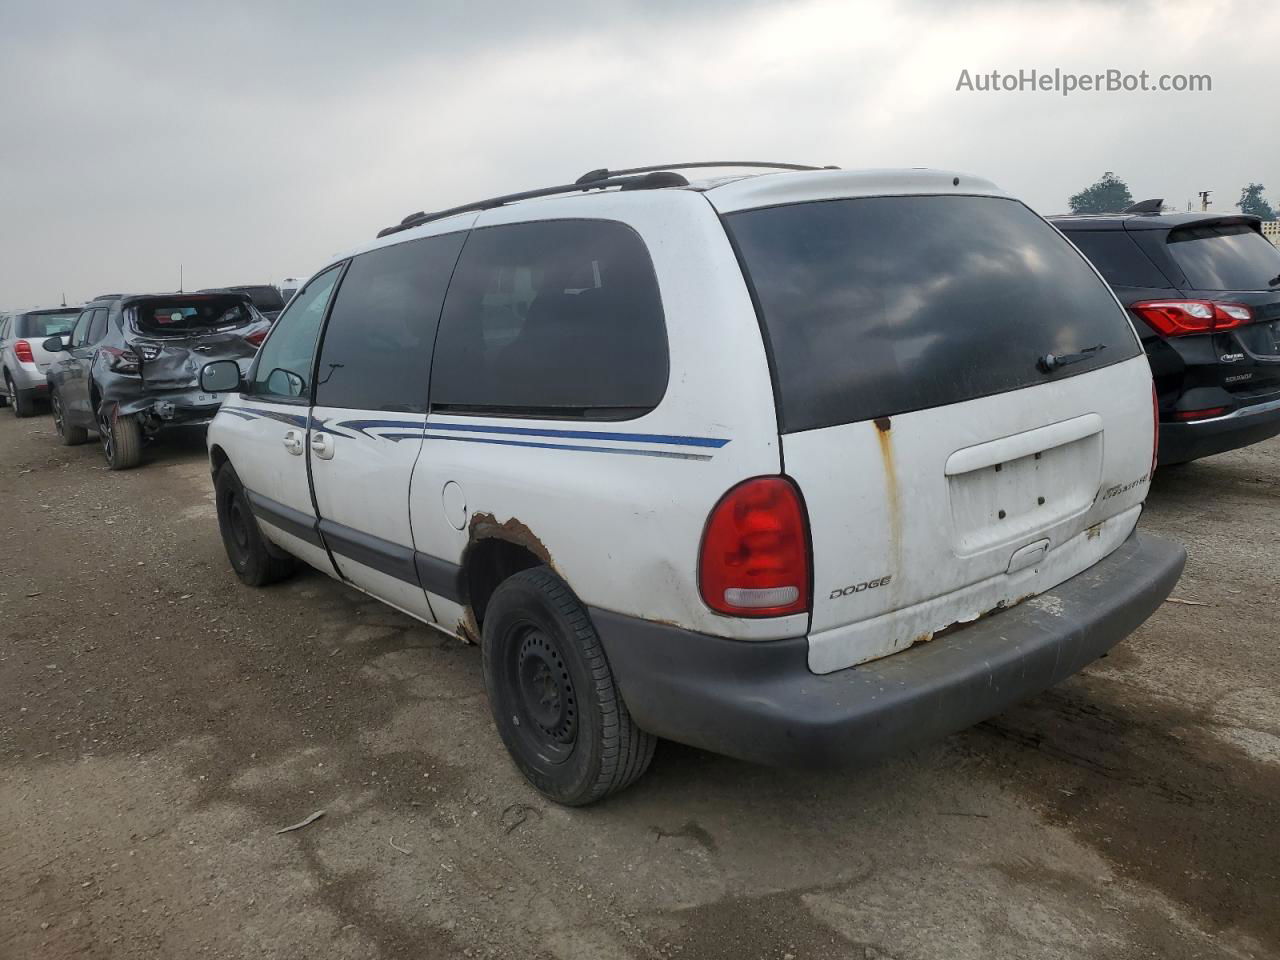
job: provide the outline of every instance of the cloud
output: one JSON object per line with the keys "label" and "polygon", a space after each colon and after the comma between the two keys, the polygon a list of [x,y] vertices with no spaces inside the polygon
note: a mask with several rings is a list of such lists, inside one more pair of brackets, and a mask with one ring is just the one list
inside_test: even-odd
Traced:
{"label": "cloud", "polygon": [[[1271,175],[1280,134],[1255,111],[1274,69],[1266,47],[1239,44],[1238,37],[1274,34],[1280,15],[1265,3],[1007,2],[765,2],[492,4],[231,3],[192,8],[133,1],[121,4],[7,4],[0,16],[0,210],[0,304],[14,306],[113,289],[172,288],[181,262],[189,286],[261,281],[306,272],[409,212],[571,179],[590,168],[726,156],[865,166],[940,166],[986,175],[1048,213],[1108,168],[1127,179],[1135,196],[1163,195],[1179,205],[1199,189],[1214,188],[1224,210],[1245,182],[1259,179],[1280,193],[1280,175]],[[1213,74],[1212,94],[979,94],[954,91],[960,71],[1056,67],[1083,73],[1113,67]]]}

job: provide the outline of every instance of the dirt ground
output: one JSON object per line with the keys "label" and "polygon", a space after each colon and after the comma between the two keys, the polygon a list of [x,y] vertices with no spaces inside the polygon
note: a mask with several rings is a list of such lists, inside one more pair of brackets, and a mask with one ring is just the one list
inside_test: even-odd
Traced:
{"label": "dirt ground", "polygon": [[[1046,695],[946,741],[855,773],[812,775],[771,771],[666,743],[639,785],[593,809],[566,810],[544,802],[515,773],[490,723],[477,652],[314,572],[260,592],[239,585],[218,541],[201,436],[155,446],[141,470],[109,474],[95,446],[59,447],[48,416],[22,421],[0,412],[0,957],[563,958],[852,959],[1280,957],[1280,440],[1160,474],[1142,526],[1183,541],[1191,557],[1175,596],[1198,604],[1169,604],[1112,655]],[[301,830],[276,832],[320,810],[325,815]]]}

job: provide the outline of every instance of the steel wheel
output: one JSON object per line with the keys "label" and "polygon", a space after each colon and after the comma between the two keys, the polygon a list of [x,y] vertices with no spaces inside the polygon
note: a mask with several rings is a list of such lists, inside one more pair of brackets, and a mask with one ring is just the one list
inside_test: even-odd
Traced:
{"label": "steel wheel", "polygon": [[516,724],[529,746],[552,762],[560,762],[572,752],[577,736],[577,701],[570,673],[554,638],[529,621],[513,625],[505,647],[512,653],[508,676],[515,690]]}

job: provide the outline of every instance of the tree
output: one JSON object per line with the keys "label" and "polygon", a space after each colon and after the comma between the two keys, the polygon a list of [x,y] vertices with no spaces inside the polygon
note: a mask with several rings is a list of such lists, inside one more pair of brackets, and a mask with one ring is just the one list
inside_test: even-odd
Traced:
{"label": "tree", "polygon": [[1070,197],[1068,201],[1073,214],[1082,214],[1118,213],[1134,202],[1126,183],[1115,176],[1113,172],[1107,171],[1095,184]]}
{"label": "tree", "polygon": [[1236,205],[1244,214],[1257,216],[1264,220],[1277,220],[1276,211],[1263,197],[1264,185],[1251,182],[1248,186],[1242,188],[1240,200]]}

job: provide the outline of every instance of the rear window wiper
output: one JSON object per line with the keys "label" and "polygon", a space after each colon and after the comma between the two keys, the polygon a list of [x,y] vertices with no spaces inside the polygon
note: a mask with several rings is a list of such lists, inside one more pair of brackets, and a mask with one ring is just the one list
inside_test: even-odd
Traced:
{"label": "rear window wiper", "polygon": [[1059,354],[1047,353],[1037,360],[1037,368],[1045,373],[1049,373],[1067,365],[1091,358],[1095,354],[1106,349],[1106,344],[1098,344],[1075,353]]}

